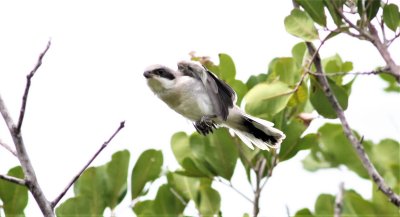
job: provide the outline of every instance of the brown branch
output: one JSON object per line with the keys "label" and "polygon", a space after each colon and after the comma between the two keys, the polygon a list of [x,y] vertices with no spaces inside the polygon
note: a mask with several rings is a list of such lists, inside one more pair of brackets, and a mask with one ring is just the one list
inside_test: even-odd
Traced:
{"label": "brown branch", "polygon": [[341,217],[341,216],[343,209],[343,205],[344,189],[344,184],[342,181],[339,185],[339,191],[335,199],[335,200],[334,217]]}
{"label": "brown branch", "polygon": [[54,208],[66,193],[69,189],[77,180],[82,174],[90,165],[96,158],[101,152],[102,150],[108,146],[108,145],[119,132],[120,130],[124,128],[125,124],[125,121],[122,121],[119,126],[109,139],[102,144],[102,145],[95,153],[90,159],[84,166],[74,177],[68,184],[65,188],[51,203],[51,207]]}
{"label": "brown branch", "polygon": [[13,149],[8,145],[0,140],[0,146],[2,146],[6,149],[12,154],[16,157],[17,157],[17,154],[15,150]]}
{"label": "brown branch", "polygon": [[16,148],[18,160],[19,160],[25,175],[25,179],[26,185],[32,194],[40,208],[44,216],[54,217],[53,211],[49,203],[43,193],[37,181],[35,173],[27,152],[26,151],[22,136],[20,132],[17,133],[16,126],[7,109],[0,94],[0,111],[5,121],[10,133]]}
{"label": "brown branch", "polygon": [[19,185],[26,186],[26,181],[22,179],[7,175],[4,175],[0,174],[0,179],[1,179],[14,183]]}
{"label": "brown branch", "polygon": [[51,44],[51,41],[48,41],[47,45],[45,49],[39,56],[35,66],[34,67],[31,71],[26,77],[27,80],[25,90],[23,95],[22,102],[20,110],[20,113],[16,129],[16,131],[18,134],[21,130],[22,125],[25,113],[26,106],[32,77],[34,76],[36,72],[42,64],[42,62],[43,58],[49,49]]}
{"label": "brown branch", "polygon": [[[350,127],[344,114],[344,112],[338,101],[336,97],[333,93],[331,89],[326,76],[316,76],[316,79],[322,87],[325,94],[331,104],[342,124],[342,127],[347,138],[350,142],[361,160],[364,167],[367,171],[369,175],[379,188],[390,200],[394,204],[400,208],[400,196],[394,193],[394,191],[387,185],[382,177],[371,162],[362,145],[356,137]],[[310,54],[316,54],[313,60],[316,69],[318,74],[324,74],[323,71],[320,56],[316,51],[312,43],[306,42],[307,47]]]}

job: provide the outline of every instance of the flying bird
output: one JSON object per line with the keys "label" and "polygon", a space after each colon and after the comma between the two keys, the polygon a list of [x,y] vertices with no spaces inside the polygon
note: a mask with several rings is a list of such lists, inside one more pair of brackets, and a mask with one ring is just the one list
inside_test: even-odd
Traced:
{"label": "flying bird", "polygon": [[247,114],[240,108],[236,104],[237,95],[232,87],[219,78],[205,67],[195,62],[189,61],[182,61],[177,63],[177,71],[162,65],[152,65],[146,68],[143,75],[147,80],[147,84],[154,93],[172,109],[183,116],[192,121],[195,128],[200,134],[205,135],[212,133],[214,129],[220,126],[230,128],[249,148],[254,149],[253,144],[259,148],[265,150],[269,148],[278,149],[286,135],[283,132],[273,127],[273,123],[268,121],[251,116]]}

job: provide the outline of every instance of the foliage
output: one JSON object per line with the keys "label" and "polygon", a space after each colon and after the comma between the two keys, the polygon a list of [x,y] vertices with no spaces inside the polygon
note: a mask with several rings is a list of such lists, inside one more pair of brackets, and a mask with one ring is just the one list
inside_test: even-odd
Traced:
{"label": "foliage", "polygon": [[[195,133],[189,135],[183,132],[176,132],[171,139],[171,149],[181,169],[171,171],[164,166],[164,157],[161,151],[152,149],[144,151],[135,162],[131,173],[130,186],[128,180],[130,153],[126,150],[115,153],[112,157],[111,161],[101,166],[88,168],[73,186],[75,196],[66,200],[55,209],[58,216],[102,216],[107,207],[113,211],[125,197],[129,186],[131,195],[133,212],[138,216],[184,216],[184,212],[189,203],[194,203],[200,216],[209,216],[222,215],[221,202],[224,198],[213,186],[214,182],[230,183],[236,167],[240,164],[246,171],[248,183],[255,191],[253,203],[258,207],[257,201],[264,185],[278,164],[292,158],[302,150],[309,150],[309,154],[303,161],[304,168],[309,171],[315,171],[323,169],[344,167],[365,179],[370,178],[358,156],[343,132],[342,125],[326,123],[313,133],[305,133],[313,118],[304,118],[314,112],[326,119],[336,119],[337,115],[328,99],[322,86],[317,81],[318,75],[312,65],[304,41],[294,45],[290,56],[276,57],[269,63],[267,72],[257,75],[253,75],[245,82],[236,79],[236,68],[233,60],[228,54],[220,53],[218,65],[206,57],[192,56],[192,60],[198,61],[234,88],[238,95],[237,104],[242,105],[249,114],[271,121],[287,135],[279,151],[250,150],[239,139],[224,128],[217,129],[214,133],[205,137]],[[386,28],[399,37],[400,15],[398,6],[375,0],[356,1],[332,0],[295,0],[296,6],[283,21],[287,32],[307,42],[315,41],[321,38],[321,29],[327,33],[320,45],[339,34],[347,34],[354,35],[350,28],[365,31],[372,20],[377,19],[382,23],[382,28]],[[385,139],[376,144],[361,137],[354,131],[363,144],[365,150],[379,172],[396,192],[400,192],[400,143],[390,139]],[[374,185],[372,189],[372,199],[366,199],[350,188],[344,192],[342,216],[399,216],[399,210],[387,200],[386,196]],[[328,82],[342,109],[347,110],[354,77],[348,75],[353,69],[352,62],[342,60],[339,54],[322,59],[323,71],[328,75]],[[28,200],[26,188],[0,180],[0,196],[6,216],[23,215]],[[297,211],[295,216],[332,216],[334,212],[335,195],[321,194],[316,200],[314,210],[304,209]],[[387,92],[400,92],[395,78],[390,73],[382,73],[378,76],[388,83]],[[356,27],[349,24],[340,12],[347,8],[357,20]],[[17,167],[10,170],[8,175],[23,178],[22,168]],[[153,199],[149,192],[155,181],[160,183]]]}

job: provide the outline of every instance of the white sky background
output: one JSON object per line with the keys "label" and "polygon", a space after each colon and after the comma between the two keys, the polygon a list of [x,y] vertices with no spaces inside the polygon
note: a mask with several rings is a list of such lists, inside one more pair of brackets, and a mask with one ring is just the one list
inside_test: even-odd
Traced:
{"label": "white sky background", "polygon": [[[25,142],[40,183],[48,199],[52,200],[81,168],[99,147],[115,130],[123,119],[127,125],[95,161],[93,165],[99,165],[111,160],[111,154],[118,150],[127,149],[131,152],[131,169],[140,152],[151,148],[164,150],[164,166],[174,170],[178,166],[170,149],[170,136],[177,131],[194,132],[192,124],[173,112],[153,95],[146,85],[142,74],[144,68],[150,64],[161,63],[174,67],[179,60],[189,59],[188,52],[195,51],[201,55],[216,57],[221,52],[231,55],[236,64],[238,78],[245,80],[251,75],[266,72],[269,61],[276,56],[290,56],[291,47],[300,40],[285,32],[283,21],[292,8],[291,1],[181,1],[177,0],[155,1],[70,1],[66,2],[46,1],[0,1],[0,92],[14,118],[18,117],[22,94],[25,86],[25,77],[35,64],[39,53],[43,51],[50,37],[53,44],[44,59],[43,64],[33,79],[23,129]],[[261,200],[261,216],[286,216],[286,205],[292,214],[302,207],[313,208],[316,197],[321,193],[336,193],[340,182],[344,180],[346,188],[353,188],[367,197],[371,196],[370,182],[361,180],[351,173],[335,170],[328,170],[312,173],[302,170],[301,159],[307,154],[303,151],[298,158],[279,164],[264,190]],[[367,139],[379,140],[386,137],[400,140],[400,99],[398,94],[383,94],[384,83],[374,76],[359,77],[354,85],[347,114],[350,125]],[[323,58],[339,52],[343,59],[353,61],[356,71],[367,71],[384,64],[378,53],[370,44],[345,37],[337,37],[327,42],[321,51]],[[245,212],[252,213],[252,205],[231,189],[219,184],[213,184],[221,193],[223,214],[227,216],[240,216]],[[18,165],[18,161],[4,149],[0,148],[0,173],[6,173],[9,168]],[[233,183],[244,193],[251,196],[251,191],[245,179],[243,169],[238,166]],[[118,216],[134,216],[128,208],[130,194],[116,212]],[[8,144],[12,142],[5,125],[0,120],[0,138]],[[30,198],[27,216],[38,216],[40,212],[34,200]],[[397,41],[390,49],[395,61],[400,62],[400,45]],[[321,123],[318,119],[311,127],[310,131],[316,130]],[[195,215],[194,210],[189,208],[188,215]],[[71,189],[66,197],[72,196]],[[150,194],[155,195],[156,187]]]}

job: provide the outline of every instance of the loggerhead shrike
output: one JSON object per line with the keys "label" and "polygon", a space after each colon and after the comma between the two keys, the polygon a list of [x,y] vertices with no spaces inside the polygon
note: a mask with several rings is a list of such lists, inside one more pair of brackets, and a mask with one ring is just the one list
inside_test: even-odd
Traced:
{"label": "loggerhead shrike", "polygon": [[192,121],[194,126],[199,133],[205,135],[213,132],[213,129],[219,126],[223,126],[233,130],[247,146],[253,149],[253,144],[259,148],[264,150],[269,148],[278,148],[285,137],[284,133],[273,127],[273,123],[248,115],[235,104],[237,96],[234,90],[226,83],[211,72],[206,68],[194,62],[182,61],[177,64],[179,70],[174,70],[161,65],[153,65],[148,67],[144,73],[148,85],[153,92],[172,109],[183,116]]}

